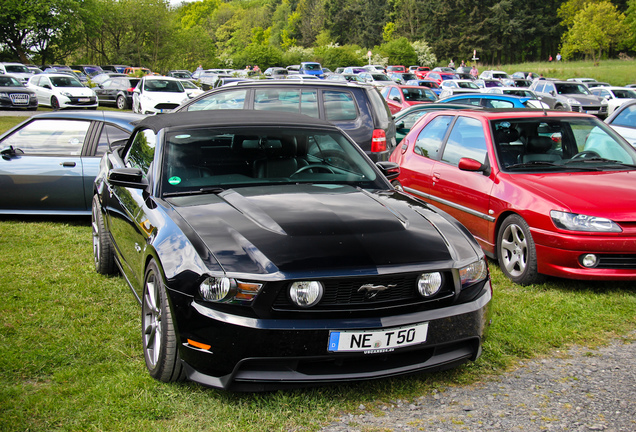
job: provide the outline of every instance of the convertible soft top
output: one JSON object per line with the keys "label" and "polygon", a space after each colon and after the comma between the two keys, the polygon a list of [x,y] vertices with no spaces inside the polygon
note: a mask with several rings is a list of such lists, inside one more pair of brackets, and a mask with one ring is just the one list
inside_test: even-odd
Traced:
{"label": "convertible soft top", "polygon": [[234,126],[238,125],[251,126],[256,126],[263,125],[272,126],[278,123],[288,126],[302,126],[306,127],[317,126],[333,126],[327,121],[295,113],[283,113],[276,111],[230,110],[205,110],[201,111],[194,111],[162,114],[154,116],[147,117],[137,125],[137,129],[146,128],[151,128],[156,134],[160,129],[178,127],[217,126]]}

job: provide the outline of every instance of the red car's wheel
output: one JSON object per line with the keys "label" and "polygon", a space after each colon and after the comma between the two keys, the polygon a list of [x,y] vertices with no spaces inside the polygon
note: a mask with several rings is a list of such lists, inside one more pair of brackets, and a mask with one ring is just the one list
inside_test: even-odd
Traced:
{"label": "red car's wheel", "polygon": [[532,238],[528,224],[523,218],[517,215],[510,215],[504,221],[500,228],[497,239],[497,255],[500,267],[504,274],[514,282],[523,285],[528,285],[541,282],[544,277],[537,272],[537,261],[535,244]]}

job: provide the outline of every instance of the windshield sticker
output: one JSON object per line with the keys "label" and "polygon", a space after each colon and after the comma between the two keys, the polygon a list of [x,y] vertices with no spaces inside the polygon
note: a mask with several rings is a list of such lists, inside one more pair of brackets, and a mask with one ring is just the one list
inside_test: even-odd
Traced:
{"label": "windshield sticker", "polygon": [[174,176],[170,178],[169,177],[168,182],[172,185],[177,185],[181,183],[181,178],[176,176]]}

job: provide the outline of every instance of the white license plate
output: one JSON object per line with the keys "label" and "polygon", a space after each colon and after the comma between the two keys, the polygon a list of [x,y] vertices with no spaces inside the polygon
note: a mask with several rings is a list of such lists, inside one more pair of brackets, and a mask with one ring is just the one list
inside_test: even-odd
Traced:
{"label": "white license plate", "polygon": [[79,102],[90,102],[90,98],[79,98]]}
{"label": "white license plate", "polygon": [[596,110],[589,110],[585,112],[588,114],[598,114],[598,111]]}
{"label": "white license plate", "polygon": [[415,324],[417,325],[377,330],[361,331],[330,331],[328,347],[328,351],[333,352],[360,352],[367,351],[372,352],[389,350],[422,343],[426,341],[428,327],[428,323]]}

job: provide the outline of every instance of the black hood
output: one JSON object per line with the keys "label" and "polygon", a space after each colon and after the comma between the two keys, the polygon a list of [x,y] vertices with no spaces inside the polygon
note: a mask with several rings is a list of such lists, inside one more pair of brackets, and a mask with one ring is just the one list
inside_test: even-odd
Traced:
{"label": "black hood", "polygon": [[419,268],[428,263],[447,267],[457,260],[474,260],[477,256],[475,242],[448,217],[420,202],[393,191],[373,193],[348,186],[334,185],[290,185],[270,187],[253,187],[226,190],[218,195],[203,195],[174,198],[168,200],[199,237],[189,239],[193,243],[202,242],[226,272],[259,274],[280,272],[290,275],[315,275],[357,271],[365,273],[378,271],[382,268]]}

